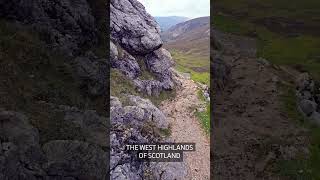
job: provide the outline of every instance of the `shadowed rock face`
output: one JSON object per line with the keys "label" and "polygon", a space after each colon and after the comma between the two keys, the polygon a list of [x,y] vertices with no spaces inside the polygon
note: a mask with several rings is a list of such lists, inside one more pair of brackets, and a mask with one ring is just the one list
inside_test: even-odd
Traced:
{"label": "shadowed rock face", "polygon": [[112,39],[117,42],[126,50],[131,54],[135,54],[144,55],[153,51],[157,49],[162,46],[162,41],[160,37],[160,28],[151,15],[146,12],[144,6],[135,0],[111,0],[110,9],[110,27]]}
{"label": "shadowed rock face", "polygon": [[95,24],[95,20],[91,13],[91,10],[86,0],[63,0],[59,1],[45,0],[4,0],[0,2],[0,17],[3,17],[7,19],[16,20],[26,24],[30,24],[45,37],[46,41],[54,47],[64,51],[70,55],[77,54],[82,46],[92,46],[97,40],[97,32]]}
{"label": "shadowed rock face", "polygon": [[99,146],[106,146],[107,139],[105,133],[107,130],[105,124],[107,120],[102,117],[98,116],[94,111],[87,111],[83,112],[74,107],[60,106],[56,107],[56,111],[64,112],[66,121],[71,121],[75,128],[80,126],[80,131],[88,140],[88,142],[73,140],[55,140],[47,142],[41,147],[39,140],[39,135],[38,130],[31,125],[28,118],[23,114],[11,111],[0,111],[0,122],[2,125],[0,128],[0,179],[16,179],[27,180],[46,179],[51,180],[69,177],[69,179],[90,179],[97,180],[104,179],[107,174],[107,153]]}

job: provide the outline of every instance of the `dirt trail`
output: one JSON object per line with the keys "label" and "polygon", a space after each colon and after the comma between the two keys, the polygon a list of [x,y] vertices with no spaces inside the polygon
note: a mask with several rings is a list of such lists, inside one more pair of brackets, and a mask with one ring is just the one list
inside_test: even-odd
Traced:
{"label": "dirt trail", "polygon": [[[279,86],[280,82],[291,83],[288,79],[283,71],[260,61],[255,57],[245,52],[255,52],[255,45],[249,40],[231,36],[221,38],[229,42],[228,47],[235,48],[221,57],[232,67],[230,79],[222,93],[218,92],[213,100],[214,105],[213,151],[214,179],[218,180],[231,179],[243,180],[268,179],[284,179],[274,172],[275,164],[276,160],[286,160],[295,159],[299,153],[306,154],[308,145],[307,131],[298,125],[283,112],[280,97],[282,92]],[[240,48],[245,46],[245,50]]]}
{"label": "dirt trail", "polygon": [[209,179],[210,175],[210,142],[209,138],[205,133],[201,126],[199,120],[194,116],[193,109],[197,107],[201,106],[201,102],[197,96],[198,88],[196,84],[192,80],[181,77],[178,79],[182,82],[182,86],[177,90],[177,95],[175,99],[163,102],[160,108],[166,115],[171,125],[171,139],[175,142],[192,142],[196,143],[196,152],[184,152],[184,160],[188,167],[188,175],[189,179],[196,180],[204,180]]}

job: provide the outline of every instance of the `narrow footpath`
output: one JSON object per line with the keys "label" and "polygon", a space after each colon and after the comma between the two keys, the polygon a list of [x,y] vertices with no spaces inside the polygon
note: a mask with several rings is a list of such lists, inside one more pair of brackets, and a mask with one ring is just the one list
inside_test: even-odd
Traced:
{"label": "narrow footpath", "polygon": [[184,160],[188,167],[188,176],[190,180],[204,180],[209,179],[210,175],[210,141],[209,137],[205,132],[201,126],[200,121],[195,117],[194,112],[196,108],[201,106],[202,102],[198,99],[197,93],[199,89],[198,88],[196,83],[189,79],[181,76],[177,77],[181,81],[182,85],[177,91],[177,96],[174,98],[176,99],[164,101],[161,105],[160,109],[164,112],[168,119],[171,125],[171,135],[170,139],[177,143],[182,142],[187,142],[196,143],[196,152],[184,152]]}

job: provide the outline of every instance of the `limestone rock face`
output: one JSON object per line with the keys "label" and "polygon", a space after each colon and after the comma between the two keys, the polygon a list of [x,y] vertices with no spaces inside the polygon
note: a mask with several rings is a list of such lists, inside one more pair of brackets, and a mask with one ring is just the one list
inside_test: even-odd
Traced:
{"label": "limestone rock face", "polygon": [[171,71],[170,69],[174,64],[170,53],[166,50],[162,48],[159,49],[147,55],[146,56],[146,64],[149,70],[152,72],[162,80],[170,79],[172,75],[171,76]]}
{"label": "limestone rock face", "polygon": [[112,50],[113,48],[111,45],[110,49],[111,59],[111,67],[120,70],[123,74],[132,79],[136,78],[141,74],[141,70],[139,65],[135,58],[124,50],[122,50],[122,53],[116,56],[112,55],[114,54],[118,51],[116,50]]}
{"label": "limestone rock face", "polygon": [[62,50],[71,55],[77,54],[82,46],[89,46],[93,44],[97,41],[97,31],[94,18],[89,5],[86,0],[63,0],[59,1],[45,0],[29,0],[25,1],[17,0],[5,0],[0,2],[0,10],[1,8],[0,17],[19,21],[23,23],[30,24],[45,37],[46,41],[54,47]]}
{"label": "limestone rock face", "polygon": [[[110,138],[111,150],[110,158],[111,179],[127,180],[136,179],[138,180],[145,179],[146,172],[150,172],[149,178],[154,179],[161,179],[165,177],[165,179],[184,179],[187,173],[187,169],[184,163],[175,163],[155,162],[150,164],[145,162],[138,161],[135,152],[125,151],[125,144],[155,143],[158,142],[163,142],[160,136],[152,130],[154,126],[160,128],[168,128],[168,124],[163,113],[148,100],[137,96],[128,95],[126,102],[130,105],[123,105],[117,97],[111,97],[111,109],[110,113],[111,117],[111,126]],[[163,177],[159,177],[163,172]]]}
{"label": "limestone rock face", "polygon": [[151,15],[147,13],[143,5],[136,0],[111,0],[110,9],[110,27],[112,39],[120,44],[127,51],[132,54],[138,54],[143,55],[151,52],[157,49],[162,46],[162,41],[160,37],[160,28],[159,26]]}
{"label": "limestone rock face", "polygon": [[[159,95],[161,91],[172,90],[174,86],[174,81],[172,77],[172,72],[171,68],[174,64],[171,56],[169,52],[161,47],[162,45],[162,41],[160,37],[160,29],[154,18],[147,13],[143,5],[136,0],[112,0],[110,7],[110,18],[111,40],[110,44],[111,63],[112,67],[119,70],[133,81],[138,90],[149,95]],[[143,71],[148,71],[154,75],[157,79],[149,79],[139,78],[143,74],[141,64],[147,68]],[[138,58],[142,62],[138,64]]]}

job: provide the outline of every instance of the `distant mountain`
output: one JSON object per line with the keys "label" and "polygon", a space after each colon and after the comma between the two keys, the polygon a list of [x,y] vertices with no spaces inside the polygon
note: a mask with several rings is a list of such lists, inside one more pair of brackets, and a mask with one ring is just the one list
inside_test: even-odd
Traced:
{"label": "distant mountain", "polygon": [[210,17],[200,17],[183,22],[176,25],[170,28],[166,31],[161,34],[162,39],[165,43],[165,46],[169,49],[174,49],[182,51],[191,53],[195,53],[203,55],[208,56],[210,51]]}
{"label": "distant mountain", "polygon": [[179,23],[187,21],[190,18],[185,17],[175,16],[170,16],[166,17],[154,17],[156,21],[157,21],[160,26],[162,31],[166,31],[167,30],[171,27]]}

